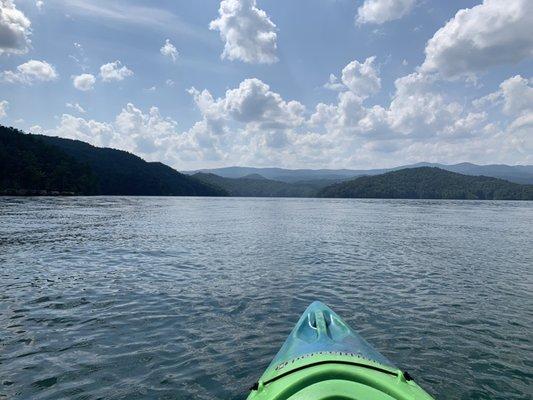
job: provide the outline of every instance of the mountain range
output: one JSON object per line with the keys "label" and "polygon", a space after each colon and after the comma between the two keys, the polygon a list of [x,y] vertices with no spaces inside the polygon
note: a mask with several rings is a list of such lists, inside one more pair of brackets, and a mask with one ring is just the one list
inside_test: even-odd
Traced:
{"label": "mountain range", "polygon": [[326,184],[314,183],[291,183],[269,179],[257,174],[252,174],[237,178],[229,178],[210,173],[197,173],[191,176],[207,184],[222,188],[229,193],[230,196],[239,197],[315,197],[319,190],[326,186]]}
{"label": "mountain range", "polygon": [[533,200],[533,185],[524,183],[533,182],[533,166],[479,165],[465,163],[453,165],[430,164],[424,163],[390,169],[358,170],[290,170],[278,168],[260,168],[232,167],[186,174],[181,173],[159,162],[148,162],[133,154],[119,150],[97,147],[81,141],[40,135],[26,134],[16,129],[0,126],[0,195],[104,195],[153,196],[224,196],[247,197],[342,197],[367,198],[490,199],[513,200]]}
{"label": "mountain range", "polygon": [[240,167],[239,166],[189,171],[183,171],[183,173],[191,175],[198,173],[208,173],[227,178],[240,178],[251,175],[259,175],[265,178],[288,183],[299,182],[310,182],[323,181],[323,183],[331,183],[346,180],[365,175],[377,175],[397,170],[409,168],[428,167],[434,167],[449,171],[467,175],[482,176],[486,176],[503,179],[513,182],[523,184],[533,184],[533,165],[515,165],[513,166],[501,164],[479,165],[465,162],[451,165],[436,163],[421,162],[415,164],[405,165],[392,168],[359,170],[345,169],[295,169]]}

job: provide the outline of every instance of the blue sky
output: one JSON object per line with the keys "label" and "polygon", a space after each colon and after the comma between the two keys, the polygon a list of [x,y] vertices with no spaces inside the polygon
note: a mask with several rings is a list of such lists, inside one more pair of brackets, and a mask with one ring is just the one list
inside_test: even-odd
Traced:
{"label": "blue sky", "polygon": [[200,0],[194,1],[0,0],[0,123],[38,133],[80,139],[96,145],[125,149],[150,160],[162,161],[180,169],[237,165],[299,167],[385,167],[420,161],[533,164],[533,2],[528,0],[442,1],[420,0]]}

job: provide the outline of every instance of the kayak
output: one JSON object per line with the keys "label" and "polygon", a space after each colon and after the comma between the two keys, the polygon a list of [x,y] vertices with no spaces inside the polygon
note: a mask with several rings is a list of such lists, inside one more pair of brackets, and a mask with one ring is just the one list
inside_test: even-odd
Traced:
{"label": "kayak", "polygon": [[346,324],[339,316],[323,303],[315,301],[306,310],[279,351],[258,381],[252,387],[248,400],[370,400],[434,400],[431,396],[415,383],[411,376],[398,368]]}

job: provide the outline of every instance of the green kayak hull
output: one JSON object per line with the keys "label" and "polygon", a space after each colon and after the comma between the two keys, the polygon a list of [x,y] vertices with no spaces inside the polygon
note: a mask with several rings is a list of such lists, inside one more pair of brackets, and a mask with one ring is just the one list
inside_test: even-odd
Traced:
{"label": "green kayak hull", "polygon": [[346,324],[339,316],[323,303],[316,301],[308,307],[271,363],[258,381],[252,388],[248,400],[408,400],[434,400],[431,396],[415,383],[409,375],[396,367]]}

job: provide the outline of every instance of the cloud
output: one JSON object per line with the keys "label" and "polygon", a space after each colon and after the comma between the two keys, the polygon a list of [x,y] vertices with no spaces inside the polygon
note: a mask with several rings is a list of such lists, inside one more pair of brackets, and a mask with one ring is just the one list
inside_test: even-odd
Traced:
{"label": "cloud", "polygon": [[377,69],[374,64],[376,56],[373,56],[368,58],[362,63],[356,60],[353,60],[344,67],[341,73],[341,82],[334,73],[330,74],[328,82],[322,86],[325,88],[336,91],[344,91],[349,90],[356,96],[365,99],[381,90],[381,80]]}
{"label": "cloud", "polygon": [[529,112],[523,114],[511,123],[508,128],[508,131],[515,134],[523,134],[525,140],[523,140],[521,144],[525,144],[527,139],[527,146],[533,151],[533,136],[531,135],[531,131],[533,128],[533,112]]}
{"label": "cloud", "polygon": [[409,134],[429,136],[434,135],[459,118],[463,110],[460,104],[453,102],[447,102],[443,95],[433,90],[434,78],[420,73],[413,73],[396,80],[395,83],[396,90],[389,107],[389,123],[392,129],[403,134]]}
{"label": "cloud", "polygon": [[238,88],[226,91],[226,96],[223,100],[225,111],[233,118],[238,121],[246,123],[257,123],[262,128],[295,126],[303,122],[302,115],[305,107],[300,103],[296,101],[291,101],[287,102],[277,93],[270,90],[270,87],[259,79],[253,78],[242,81]]}
{"label": "cloud", "polygon": [[147,155],[165,151],[165,146],[171,143],[178,135],[178,123],[170,118],[162,117],[157,107],[151,107],[147,115],[130,103],[127,105],[115,119],[115,127],[118,133],[129,141],[129,145],[132,150]]}
{"label": "cloud", "polygon": [[100,67],[100,76],[104,82],[119,81],[123,80],[127,77],[133,76],[134,75],[133,71],[124,66],[123,67],[121,62],[117,60],[117,61],[105,64]]}
{"label": "cloud", "polygon": [[345,85],[339,82],[338,78],[335,74],[331,73],[328,80],[323,86],[324,88],[335,91],[341,91],[346,89]]}
{"label": "cloud", "polygon": [[378,75],[378,72],[374,65],[375,57],[368,57],[363,64],[355,60],[349,63],[342,71],[342,82],[355,94],[362,98],[366,98],[380,90],[381,86],[381,81]]}
{"label": "cloud", "polygon": [[107,147],[121,148],[121,140],[110,123],[100,122],[93,120],[86,120],[80,117],[76,117],[69,114],[63,114],[60,119],[59,124],[54,130],[42,130],[43,135],[44,134],[56,136],[85,141],[96,146]]}
{"label": "cloud", "polygon": [[30,27],[32,22],[19,10],[16,7],[12,0],[0,0],[0,55],[5,54],[22,54],[27,53],[31,42],[29,38],[31,31]]}
{"label": "cloud", "polygon": [[501,83],[498,90],[487,95],[472,102],[474,106],[479,109],[493,105],[501,105],[503,113],[509,116],[516,116],[528,111],[533,111],[533,81],[518,75],[509,78]]}
{"label": "cloud", "polygon": [[1,101],[0,102],[0,118],[4,118],[7,114],[7,110],[9,106],[9,102],[5,100]]}
{"label": "cloud", "polygon": [[202,120],[195,123],[191,129],[185,133],[189,139],[189,143],[194,144],[196,150],[204,160],[212,162],[226,160],[230,162],[233,156],[244,161],[248,160],[258,162],[264,160],[269,162],[282,161],[285,152],[298,130],[305,122],[305,107],[300,103],[294,100],[286,101],[277,93],[271,90],[269,86],[260,80],[254,78],[242,81],[237,88],[227,90],[223,98],[214,98],[208,90],[199,91],[193,88],[189,90],[202,116]]}
{"label": "cloud", "polygon": [[[116,117],[113,122],[103,122],[67,114],[62,115],[57,126],[52,129],[43,129],[39,127],[39,132],[43,134],[81,140],[100,147],[109,147],[132,152],[150,161],[161,161],[176,166],[181,158],[186,158],[195,151],[189,144],[186,136],[179,132],[177,122],[170,118],[166,118],[161,115],[157,107],[151,107],[146,113],[129,102]],[[72,107],[77,108],[75,103]]]}
{"label": "cloud", "polygon": [[[299,101],[286,99],[258,78],[245,79],[237,86],[226,90],[219,98],[208,90],[188,89],[201,117],[190,127],[181,128],[176,120],[162,116],[157,106],[144,110],[129,102],[110,123],[81,118],[66,114],[62,116],[57,127],[46,132],[51,134],[84,140],[96,145],[117,148],[135,153],[150,161],[162,161],[176,168],[196,168],[231,164],[276,165],[288,167],[381,167],[421,161],[449,162],[533,162],[533,140],[530,133],[533,126],[533,114],[528,107],[531,85],[528,79],[517,76],[502,82],[493,103],[488,100],[476,107],[458,103],[441,92],[436,76],[416,72],[397,79],[390,103],[385,105],[368,104],[369,98],[360,95],[369,92],[356,85],[357,90],[351,90],[344,84],[333,104],[320,103],[310,112]],[[491,121],[492,113],[483,108],[497,104],[511,116],[508,121]],[[521,98],[525,98],[525,102],[516,102]]]}
{"label": "cloud", "polygon": [[506,80],[500,84],[500,89],[503,99],[503,112],[508,115],[514,116],[529,112],[533,113],[533,80],[524,78],[519,75],[517,75]]}
{"label": "cloud", "polygon": [[75,110],[81,114],[85,114],[86,112],[84,108],[80,105],[77,103],[67,103],[64,105],[68,108],[72,108],[71,109]]}
{"label": "cloud", "polygon": [[30,85],[36,82],[40,82],[53,81],[57,79],[58,75],[54,67],[45,61],[31,60],[18,66],[16,71],[5,71],[0,75],[4,81],[10,83],[19,83],[27,85]]}
{"label": "cloud", "polygon": [[39,11],[43,11],[42,10],[44,6],[44,1],[42,0],[37,0],[35,3],[35,4]]}
{"label": "cloud", "polygon": [[496,104],[497,103],[501,103],[502,92],[498,91],[489,94],[483,97],[472,100],[472,104],[475,108],[479,109]]}
{"label": "cloud", "polygon": [[70,58],[85,72],[88,68],[87,63],[88,65],[89,60],[86,55],[83,46],[79,43],[74,41],[73,45],[76,51],[76,55],[69,55],[69,59]]}
{"label": "cloud", "polygon": [[302,104],[296,101],[285,101],[278,93],[271,91],[269,86],[257,78],[243,80],[236,89],[227,90],[224,97],[215,100],[207,90],[200,92],[193,88],[189,90],[203,116],[212,119],[230,119],[236,122],[246,124],[248,129],[259,130],[270,130],[283,129],[300,125],[304,120],[303,115],[305,108]]}
{"label": "cloud", "polygon": [[518,149],[522,157],[533,154],[533,115],[533,80],[517,75],[507,79],[500,84],[498,90],[480,99],[475,100],[473,103],[475,107],[480,108],[490,105],[501,107],[503,114],[511,118],[511,121],[505,129],[505,137],[507,142],[507,148],[511,145]]}
{"label": "cloud", "polygon": [[362,6],[358,7],[358,12],[356,20],[358,24],[372,23],[373,24],[382,24],[389,21],[399,19],[408,14],[414,7],[416,3],[416,0],[365,0]]}
{"label": "cloud", "polygon": [[533,2],[529,0],[484,0],[482,4],[469,9],[462,9],[440,29],[433,36],[428,42],[425,49],[426,56],[420,70],[425,73],[436,73],[445,78],[453,78],[463,76],[469,76],[493,66],[502,64],[515,63],[533,56]]}
{"label": "cloud", "polygon": [[372,58],[364,63],[355,62],[348,65],[343,75],[346,88],[350,85],[351,89],[339,93],[336,105],[319,103],[308,121],[312,130],[335,139],[340,142],[345,141],[348,148],[361,139],[365,149],[374,151],[393,151],[402,142],[409,140],[423,141],[428,140],[436,140],[440,137],[456,137],[470,135],[469,130],[479,129],[487,115],[483,112],[467,112],[459,103],[449,100],[434,88],[435,77],[414,73],[397,79],[395,83],[395,91],[388,106],[374,105],[370,106],[364,105],[368,95],[379,89],[379,78],[372,67],[366,73],[360,73],[362,65],[372,66]]}
{"label": "cloud", "polygon": [[[489,121],[489,112],[469,109],[446,96],[437,89],[435,77],[416,72],[397,79],[395,83],[396,90],[387,106],[364,104],[367,100],[361,93],[370,93],[359,85],[352,91],[346,86],[338,95],[337,102],[333,104],[319,103],[312,114],[308,114],[304,106],[295,100],[287,101],[259,79],[246,79],[236,88],[228,90],[222,98],[215,98],[209,91],[189,90],[203,118],[184,134],[200,164],[252,163],[256,165],[315,166],[343,166],[394,165],[425,160],[451,162],[469,160],[474,162],[499,161],[533,159],[525,155],[531,140],[527,140],[525,133],[533,119],[522,117],[511,134],[510,128],[496,126]],[[502,149],[500,154],[494,149]]]}
{"label": "cloud", "polygon": [[276,26],[265,12],[257,7],[256,0],[224,0],[220,2],[219,14],[219,18],[210,22],[209,28],[212,30],[219,30],[221,38],[225,43],[224,50],[221,56],[223,59],[236,60],[240,60],[249,63],[265,63],[269,64],[279,61],[276,54],[277,48],[277,39]]}
{"label": "cloud", "polygon": [[315,111],[309,118],[307,122],[311,130],[323,137],[338,143],[339,146],[347,146],[346,150],[358,142],[358,138],[369,137],[376,138],[391,134],[390,129],[387,122],[388,110],[378,105],[367,107],[363,104],[364,99],[351,91],[344,91],[338,94],[337,104],[328,104],[320,103],[315,107]]}
{"label": "cloud", "polygon": [[88,91],[93,90],[96,79],[94,75],[85,73],[80,75],[76,76],[73,77],[73,84],[75,88],[81,91]]}
{"label": "cloud", "polygon": [[130,28],[156,30],[163,32],[167,34],[172,33],[193,38],[203,42],[210,42],[209,36],[209,32],[201,27],[185,21],[178,15],[163,8],[159,7],[132,4],[134,3],[129,0],[116,0],[112,1],[106,0],[57,0],[47,3],[48,8],[54,7],[59,11],[63,12],[68,9],[69,15],[80,16],[83,20],[92,19],[92,22],[110,26],[114,29],[122,29],[129,30]]}
{"label": "cloud", "polygon": [[362,63],[356,60],[353,60],[344,67],[341,73],[341,82],[335,74],[330,74],[328,82],[324,84],[324,88],[336,91],[351,91],[353,95],[360,97],[361,99],[365,99],[381,90],[381,80],[379,76],[379,73],[374,64],[376,56],[373,56],[368,58]]}
{"label": "cloud", "polygon": [[171,43],[169,39],[166,39],[166,40],[165,44],[161,47],[160,51],[163,56],[169,57],[175,62],[179,54],[175,46]]}
{"label": "cloud", "polygon": [[533,111],[530,110],[516,118],[509,126],[507,132],[509,145],[508,143],[507,147],[513,146],[519,153],[516,158],[524,160],[524,163],[533,163],[533,136],[531,133],[533,130]]}

